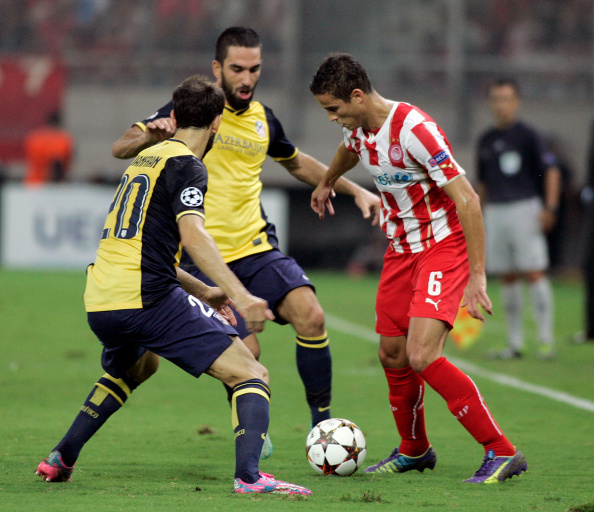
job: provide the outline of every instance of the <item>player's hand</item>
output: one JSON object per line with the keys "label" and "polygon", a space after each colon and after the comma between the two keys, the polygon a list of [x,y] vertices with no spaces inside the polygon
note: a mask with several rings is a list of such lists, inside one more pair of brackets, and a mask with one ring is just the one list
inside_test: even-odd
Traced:
{"label": "player's hand", "polygon": [[218,313],[233,326],[237,326],[237,320],[233,311],[230,306],[236,306],[232,299],[228,297],[222,289],[218,287],[208,287],[200,298],[204,302]]}
{"label": "player's hand", "polygon": [[334,209],[330,198],[334,198],[336,194],[332,187],[326,185],[322,182],[320,182],[312,194],[310,206],[317,213],[320,219],[324,218],[326,207],[331,215],[334,215]]}
{"label": "player's hand", "polygon": [[355,197],[355,202],[361,211],[365,219],[372,217],[372,226],[377,225],[379,221],[381,200],[377,195],[365,189],[362,189]]}
{"label": "player's hand", "polygon": [[485,318],[479,306],[480,305],[484,311],[491,315],[493,314],[492,307],[493,309],[492,303],[486,291],[486,278],[484,273],[481,274],[471,275],[467,286],[465,290],[461,306],[466,306],[469,314],[473,317],[484,322]]}
{"label": "player's hand", "polygon": [[151,145],[168,139],[172,137],[176,131],[176,123],[174,119],[170,117],[166,118],[161,118],[151,121],[146,124],[146,128],[145,135],[148,141]]}
{"label": "player's hand", "polygon": [[252,333],[259,333],[263,331],[267,320],[274,320],[275,316],[268,307],[268,302],[250,294],[246,294],[240,297],[236,297],[236,308],[240,313],[246,324],[247,329]]}

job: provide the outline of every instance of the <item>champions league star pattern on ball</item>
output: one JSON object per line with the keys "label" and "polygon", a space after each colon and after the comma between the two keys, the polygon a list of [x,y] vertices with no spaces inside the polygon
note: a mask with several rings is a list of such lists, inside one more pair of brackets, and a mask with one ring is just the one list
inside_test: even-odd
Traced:
{"label": "champions league star pattern on ball", "polygon": [[362,431],[353,423],[347,419],[333,418],[318,423],[309,433],[306,443],[306,452],[309,464],[319,475],[329,475],[348,476],[354,473],[364,462],[366,454],[366,442]]}

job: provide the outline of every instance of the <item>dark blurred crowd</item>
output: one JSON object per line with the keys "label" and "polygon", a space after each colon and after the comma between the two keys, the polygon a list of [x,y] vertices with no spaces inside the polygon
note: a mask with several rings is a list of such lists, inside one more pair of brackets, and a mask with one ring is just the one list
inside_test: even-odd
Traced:
{"label": "dark blurred crowd", "polygon": [[[267,44],[275,44],[281,36],[283,18],[289,11],[286,0],[125,0],[0,0],[0,49],[4,52],[39,52],[92,51],[109,53],[142,51],[150,40],[150,46],[172,51],[208,48],[222,27],[232,24],[249,24],[257,27]],[[464,11],[466,48],[469,55],[496,55],[523,57],[535,54],[589,55],[592,48],[593,7],[590,0],[465,0],[459,3]],[[407,33],[408,49],[424,55],[441,55],[446,49],[447,5],[444,0],[390,1],[379,2],[383,13],[376,33],[390,46],[393,33],[390,28]],[[298,9],[308,11],[316,2],[304,0],[298,3]]]}
{"label": "dark blurred crowd", "polygon": [[468,17],[470,24],[468,46],[470,53],[478,55],[496,55],[519,57],[548,54],[570,56],[588,56],[592,49],[592,19],[592,0],[492,0],[490,1],[468,1]]}
{"label": "dark blurred crowd", "polygon": [[194,57],[202,52],[202,61],[209,64],[212,57],[212,43],[224,27],[231,25],[248,24],[258,30],[270,49],[279,44],[280,26],[285,2],[281,0],[221,0],[213,1],[199,0],[0,0],[0,55],[35,54],[59,56],[68,67],[70,81],[77,82],[116,83],[136,81],[158,83],[164,73],[174,70],[177,76],[183,77],[192,72],[207,72],[208,68],[196,70]]}
{"label": "dark blurred crowd", "polygon": [[0,0],[0,49],[4,52],[57,53],[81,51],[90,51],[102,53],[141,52],[149,40],[151,46],[171,51],[182,50],[193,50],[204,47],[210,49],[220,30],[220,26],[233,22],[238,23],[248,14],[259,20],[258,25],[267,24],[273,27],[284,2],[280,0],[246,1],[242,2],[194,0]]}

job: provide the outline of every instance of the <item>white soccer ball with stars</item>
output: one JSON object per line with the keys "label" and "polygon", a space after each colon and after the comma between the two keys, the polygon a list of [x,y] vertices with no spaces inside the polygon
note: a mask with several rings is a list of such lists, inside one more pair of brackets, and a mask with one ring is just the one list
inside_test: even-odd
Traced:
{"label": "white soccer ball with stars", "polygon": [[363,465],[366,454],[366,442],[362,431],[351,421],[339,418],[332,418],[318,423],[308,434],[306,442],[306,452],[308,461],[312,468],[320,475],[328,475],[349,476],[356,472],[359,467]]}

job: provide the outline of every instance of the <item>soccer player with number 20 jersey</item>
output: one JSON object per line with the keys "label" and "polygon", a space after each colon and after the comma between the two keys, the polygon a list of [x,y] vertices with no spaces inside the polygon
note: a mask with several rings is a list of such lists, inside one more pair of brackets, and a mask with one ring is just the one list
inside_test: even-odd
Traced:
{"label": "soccer player with number 20 jersey", "polygon": [[[206,191],[206,168],[199,158],[209,150],[219,126],[224,105],[224,95],[217,86],[197,75],[184,81],[173,93],[173,118],[178,121],[174,137],[141,152],[124,173],[108,214],[95,263],[89,266],[84,299],[89,324],[103,345],[102,364],[107,373],[97,382],[65,436],[37,468],[37,473],[47,482],[70,481],[74,464],[84,444],[127,399],[143,378],[156,370],[155,354],[166,358],[196,378],[205,373],[217,378],[232,389],[232,421],[235,434],[236,464],[233,493],[270,493],[310,495],[309,489],[281,481],[259,471],[259,458],[268,426],[270,394],[267,371],[244,345],[231,325],[207,303],[227,314],[231,296],[251,331],[262,332],[265,321],[274,318],[266,301],[250,294],[225,264],[211,237],[204,228],[204,195]],[[222,287],[223,293],[214,292],[215,299],[203,302],[182,288],[182,283],[194,282],[193,288],[212,294],[209,288],[176,267],[182,245],[200,268]]]}
{"label": "soccer player with number 20 jersey", "polygon": [[436,467],[436,453],[430,444],[425,430],[423,397],[425,382],[442,396],[451,412],[486,451],[480,470],[465,482],[478,483],[497,483],[527,470],[526,458],[509,441],[491,414],[474,382],[441,354],[462,299],[472,317],[485,321],[479,305],[491,315],[492,304],[486,292],[484,231],[479,199],[454,158],[447,137],[432,118],[412,105],[383,98],[372,87],[365,69],[349,54],[336,54],[325,59],[313,77],[309,88],[331,119],[343,127],[344,138],[326,174],[312,195],[312,207],[322,219],[335,181],[360,161],[371,174],[381,197],[380,224],[390,242],[386,252],[376,300],[376,330],[380,336],[379,356],[389,385],[389,399],[401,441],[387,458],[364,470],[368,473],[395,473]]}

